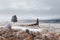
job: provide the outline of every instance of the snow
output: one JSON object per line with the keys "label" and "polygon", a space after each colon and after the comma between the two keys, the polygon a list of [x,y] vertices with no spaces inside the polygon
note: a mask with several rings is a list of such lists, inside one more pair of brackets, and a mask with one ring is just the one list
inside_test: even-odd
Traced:
{"label": "snow", "polygon": [[41,32],[45,31],[45,28],[40,28],[36,29],[27,27],[17,26],[12,26],[12,29],[18,29],[16,30],[22,29],[24,31],[27,29],[31,30],[29,31],[37,32],[37,31]]}
{"label": "snow", "polygon": [[[37,27],[35,26],[31,26],[33,27],[27,26],[28,27],[24,26],[25,27],[21,26],[17,26],[21,24],[21,23],[10,23],[11,25],[9,26],[12,26],[12,29],[20,30],[21,28],[24,32],[26,29],[30,29],[28,30],[36,32],[39,31],[40,32],[45,31],[46,28],[54,27],[52,29],[55,31],[60,33],[60,23],[40,23],[38,28],[38,25]],[[0,27],[4,27],[4,29],[7,28],[9,28],[8,25],[9,27],[8,23],[9,22],[5,23],[3,23],[7,25],[3,25],[1,26],[0,24]],[[28,22],[27,24],[29,24]],[[23,24],[24,23],[22,23],[22,24]]]}

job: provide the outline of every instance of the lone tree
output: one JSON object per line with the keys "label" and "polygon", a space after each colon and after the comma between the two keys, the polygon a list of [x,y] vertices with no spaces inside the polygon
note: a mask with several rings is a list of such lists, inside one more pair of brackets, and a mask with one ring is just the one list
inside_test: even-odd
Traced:
{"label": "lone tree", "polygon": [[17,22],[17,16],[15,15],[13,15],[11,21],[13,22]]}
{"label": "lone tree", "polygon": [[39,25],[39,19],[37,18],[36,24]]}

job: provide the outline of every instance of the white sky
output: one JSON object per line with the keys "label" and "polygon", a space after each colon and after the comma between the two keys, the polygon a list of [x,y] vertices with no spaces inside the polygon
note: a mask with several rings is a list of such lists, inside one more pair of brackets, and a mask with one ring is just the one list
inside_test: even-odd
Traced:
{"label": "white sky", "polygon": [[0,0],[0,19],[2,20],[7,19],[5,20],[10,20],[13,14],[14,16],[15,14],[21,19],[37,19],[35,18],[45,19],[58,18],[60,18],[60,0]]}

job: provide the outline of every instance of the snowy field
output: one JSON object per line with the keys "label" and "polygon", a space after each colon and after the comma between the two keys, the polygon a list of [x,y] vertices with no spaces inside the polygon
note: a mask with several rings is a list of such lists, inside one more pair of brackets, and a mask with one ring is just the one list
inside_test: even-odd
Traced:
{"label": "snowy field", "polygon": [[60,33],[60,23],[41,23],[40,26],[43,27],[50,27],[48,28],[52,27],[52,29],[56,30],[54,31]]}
{"label": "snowy field", "polygon": [[[53,28],[53,31],[60,33],[60,23],[40,23],[39,26],[19,26],[22,25],[27,25],[32,23],[11,23],[12,27],[12,29],[15,29],[20,30],[21,29],[25,31],[27,29],[29,29],[31,31],[38,32],[36,31],[42,32],[40,31],[45,31],[45,29],[47,29],[51,28],[51,31]],[[0,25],[0,27],[2,27],[6,24],[2,25],[4,24]]]}
{"label": "snowy field", "polygon": [[21,25],[25,24],[24,25],[32,24],[30,23],[16,23],[15,26],[13,24],[12,28],[15,29],[20,29],[24,30],[28,29],[32,31],[36,31],[34,32],[40,31],[41,33],[41,29],[43,32],[43,30],[51,28],[51,30],[56,31],[54,32],[60,33],[60,23],[40,23],[39,26],[17,26],[21,24]]}

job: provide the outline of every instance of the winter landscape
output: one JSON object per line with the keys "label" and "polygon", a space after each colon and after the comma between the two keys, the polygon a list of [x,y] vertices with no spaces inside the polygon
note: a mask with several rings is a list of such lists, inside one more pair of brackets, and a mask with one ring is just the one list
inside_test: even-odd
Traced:
{"label": "winter landscape", "polygon": [[60,40],[60,0],[0,0],[0,40]]}
{"label": "winter landscape", "polygon": [[2,23],[1,21],[0,26],[0,40],[60,40],[60,23],[52,23],[54,22],[50,23],[50,22],[47,23],[43,21],[41,21],[37,18],[35,21],[31,20],[27,20],[26,22],[26,20],[24,21],[20,20],[22,21],[18,21],[16,15],[14,15],[11,20],[11,22],[4,22]]}

